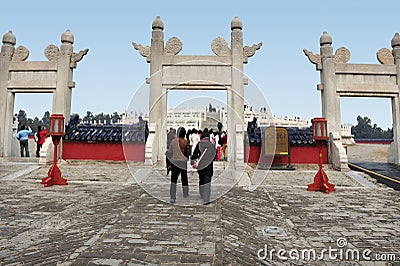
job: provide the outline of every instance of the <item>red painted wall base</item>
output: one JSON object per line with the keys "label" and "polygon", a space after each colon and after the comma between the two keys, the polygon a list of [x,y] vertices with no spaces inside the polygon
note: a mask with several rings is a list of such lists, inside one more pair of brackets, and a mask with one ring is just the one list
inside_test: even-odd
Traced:
{"label": "red painted wall base", "polygon": [[127,160],[130,161],[145,161],[145,144],[125,144],[123,145],[119,143],[92,143],[70,142],[63,142],[63,153],[62,158],[66,160],[100,160],[123,161]]}
{"label": "red painted wall base", "polygon": [[[290,154],[291,164],[319,164],[319,148],[315,146],[291,146],[290,149]],[[261,152],[261,146],[251,146],[245,145],[245,157],[247,163],[258,163]],[[288,164],[288,157],[284,156],[276,156],[273,161],[273,164]],[[322,160],[323,164],[328,163],[328,147],[324,146],[322,149]]]}

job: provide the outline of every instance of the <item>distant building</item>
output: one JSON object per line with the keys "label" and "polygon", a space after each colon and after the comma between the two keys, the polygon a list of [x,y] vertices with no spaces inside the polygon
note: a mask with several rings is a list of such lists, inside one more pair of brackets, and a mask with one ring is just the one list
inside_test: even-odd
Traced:
{"label": "distant building", "polygon": [[[218,121],[225,125],[227,124],[227,111],[225,107],[219,108],[208,106],[203,108],[188,108],[170,109],[167,113],[167,124],[166,128],[174,127],[175,128],[182,126],[188,129],[194,128],[199,129],[206,128],[217,128]],[[244,121],[245,125],[256,117],[257,119],[257,126],[266,126],[270,125],[290,127],[309,127],[308,122],[306,119],[298,117],[291,118],[286,116],[282,117],[278,117],[269,113],[265,107],[255,110],[255,108],[250,107],[246,107],[244,111]],[[142,115],[144,120],[148,120],[148,114],[132,114],[122,116],[122,124],[138,123],[139,116]]]}

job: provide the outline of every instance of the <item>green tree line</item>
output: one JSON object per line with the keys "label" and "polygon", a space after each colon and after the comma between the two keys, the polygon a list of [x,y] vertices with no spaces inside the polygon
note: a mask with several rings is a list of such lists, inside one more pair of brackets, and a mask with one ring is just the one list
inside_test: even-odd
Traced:
{"label": "green tree line", "polygon": [[[48,130],[50,127],[50,112],[46,111],[41,119],[37,117],[33,118],[29,118],[24,110],[20,109],[19,112],[14,115],[14,119],[16,119],[18,123],[18,129],[20,129],[22,125],[26,126],[30,126],[33,132],[37,132],[38,126],[45,126]],[[117,123],[121,122],[122,114],[118,114],[118,112],[114,112],[111,114],[104,114],[103,112],[96,114],[90,111],[87,111],[84,117],[80,117],[79,122],[94,124],[106,124]],[[76,114],[72,114],[71,117],[74,115]]]}
{"label": "green tree line", "polygon": [[376,123],[372,125],[372,123],[371,119],[366,116],[362,117],[359,115],[357,118],[357,124],[356,126],[352,126],[351,131],[355,138],[362,139],[392,139],[393,137],[393,128],[389,128],[386,130],[381,129],[383,128],[378,127]]}

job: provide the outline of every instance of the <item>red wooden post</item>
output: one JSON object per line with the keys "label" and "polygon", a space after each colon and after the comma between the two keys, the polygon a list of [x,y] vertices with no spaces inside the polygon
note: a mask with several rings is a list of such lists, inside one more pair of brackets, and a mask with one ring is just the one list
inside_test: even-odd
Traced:
{"label": "red wooden post", "polygon": [[50,132],[54,146],[54,157],[53,164],[48,172],[48,176],[42,179],[41,183],[46,187],[54,185],[67,185],[67,179],[63,178],[60,170],[57,165],[58,153],[58,145],[61,139],[64,134],[64,118],[62,114],[52,114],[50,117],[51,121]]}
{"label": "red wooden post", "polygon": [[319,169],[317,173],[314,178],[314,183],[308,185],[308,191],[321,191],[325,193],[328,193],[336,191],[335,185],[330,183],[327,174],[323,171],[322,153],[322,149],[324,142],[330,138],[327,134],[327,120],[324,118],[315,118],[312,120],[313,130],[313,138],[316,142],[319,147]]}

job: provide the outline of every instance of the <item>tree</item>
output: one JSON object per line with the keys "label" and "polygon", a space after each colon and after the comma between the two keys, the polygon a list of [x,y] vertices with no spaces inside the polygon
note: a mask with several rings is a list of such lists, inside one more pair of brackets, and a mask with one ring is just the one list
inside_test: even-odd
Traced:
{"label": "tree", "polygon": [[112,115],[111,114],[111,119],[112,123],[118,123],[121,118],[119,114],[117,113],[119,112],[114,111]]}
{"label": "tree", "polygon": [[50,128],[51,119],[50,118],[50,112],[48,111],[46,111],[43,116],[41,122],[42,125],[47,128],[48,131]]}
{"label": "tree", "polygon": [[20,109],[17,115],[15,116],[17,116],[18,124],[18,128],[21,128],[22,125],[25,126],[29,125],[28,124],[27,116],[25,111],[21,109]]}
{"label": "tree", "polygon": [[91,111],[87,111],[86,115],[84,116],[83,121],[85,123],[93,123],[93,121],[94,117],[92,112]]}
{"label": "tree", "polygon": [[371,119],[366,116],[362,117],[359,115],[357,118],[357,125],[352,127],[351,131],[355,138],[393,138],[393,129],[384,130],[379,127],[378,127],[376,123],[372,126],[372,122]]}

